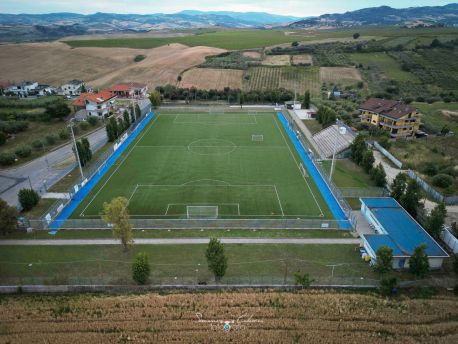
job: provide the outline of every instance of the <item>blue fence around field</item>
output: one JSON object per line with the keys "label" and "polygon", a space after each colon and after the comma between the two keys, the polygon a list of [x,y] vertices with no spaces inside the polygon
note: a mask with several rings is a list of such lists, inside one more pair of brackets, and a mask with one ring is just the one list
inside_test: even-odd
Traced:
{"label": "blue fence around field", "polygon": [[291,129],[286,118],[284,116],[282,112],[277,112],[277,115],[294,145],[298,153],[305,164],[309,173],[312,177],[336,220],[345,222],[340,224],[340,229],[350,229],[352,228],[343,210],[319,172],[309,154],[305,149],[296,136],[296,135]]}
{"label": "blue fence around field", "polygon": [[156,113],[151,112],[143,119],[121,145],[113,153],[107,160],[106,162],[88,181],[74,196],[58,216],[52,221],[48,227],[49,229],[54,230],[61,228],[63,222],[68,219],[70,215],[74,212],[81,202],[90,192],[117,160],[132,142],[136,139],[138,135],[153,118]]}

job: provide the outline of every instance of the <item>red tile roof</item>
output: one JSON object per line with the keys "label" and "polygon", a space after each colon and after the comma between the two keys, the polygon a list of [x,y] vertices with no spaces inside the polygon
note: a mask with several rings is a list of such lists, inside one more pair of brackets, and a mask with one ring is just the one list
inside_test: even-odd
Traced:
{"label": "red tile roof", "polygon": [[119,83],[112,86],[111,86],[109,90],[113,92],[124,92],[137,89],[142,89],[148,87],[146,86],[148,85],[139,83],[133,82],[129,82],[125,83]]}
{"label": "red tile roof", "polygon": [[101,90],[97,93],[82,93],[74,102],[73,100],[73,105],[79,107],[85,107],[86,103],[87,100],[92,102],[99,103],[103,103],[109,100],[114,97],[113,93],[108,90],[102,89],[104,90]]}
{"label": "red tile roof", "polygon": [[416,111],[416,109],[400,101],[392,100],[388,100],[377,98],[371,98],[361,105],[360,104],[360,109],[369,111],[396,119],[398,119]]}

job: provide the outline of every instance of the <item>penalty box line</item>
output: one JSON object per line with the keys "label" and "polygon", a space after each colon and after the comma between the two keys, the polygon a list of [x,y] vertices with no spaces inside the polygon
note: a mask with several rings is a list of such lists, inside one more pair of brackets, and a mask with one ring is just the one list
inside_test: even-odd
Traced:
{"label": "penalty box line", "polygon": [[[176,206],[174,205],[183,206],[223,206],[227,205],[232,206],[237,206],[237,211],[238,215],[231,215],[234,216],[241,216],[240,209],[240,204],[238,203],[169,203],[167,206],[166,213],[162,216],[165,216],[185,215],[184,213],[182,214],[168,215],[168,212],[171,206]],[[223,215],[226,216],[232,216],[230,215]],[[138,215],[141,216],[143,215]]]}

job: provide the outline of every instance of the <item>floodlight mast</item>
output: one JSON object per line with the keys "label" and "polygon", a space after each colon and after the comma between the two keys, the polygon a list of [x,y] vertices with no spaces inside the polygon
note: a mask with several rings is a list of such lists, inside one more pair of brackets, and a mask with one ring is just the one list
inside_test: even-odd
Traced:
{"label": "floodlight mast", "polygon": [[73,117],[70,121],[69,127],[72,135],[72,139],[73,141],[76,158],[79,168],[82,180],[81,178],[81,180],[84,181],[84,176],[80,159],[79,154],[77,148],[76,141],[73,129],[73,125],[74,119]]}
{"label": "floodlight mast", "polygon": [[329,181],[332,182],[332,178],[335,168],[336,153],[337,147],[337,141],[338,135],[345,135],[346,131],[346,129],[344,126],[340,127],[339,126],[339,122],[340,121],[336,120],[336,124],[338,127],[338,133],[335,138],[334,143],[333,151],[332,162],[329,178]]}

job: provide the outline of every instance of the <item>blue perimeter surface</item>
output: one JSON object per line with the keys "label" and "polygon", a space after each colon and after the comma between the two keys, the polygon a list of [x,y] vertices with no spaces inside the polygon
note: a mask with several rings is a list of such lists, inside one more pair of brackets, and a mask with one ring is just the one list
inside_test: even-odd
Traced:
{"label": "blue perimeter surface", "polygon": [[107,160],[104,164],[94,176],[76,193],[68,204],[56,218],[51,223],[48,228],[52,230],[56,230],[59,229],[61,224],[72,214],[82,201],[102,178],[122,154],[130,144],[153,118],[156,113],[151,112],[141,121],[129,136]]}
{"label": "blue perimeter surface", "polygon": [[305,164],[308,171],[312,177],[336,220],[342,221],[339,225],[341,229],[348,230],[352,228],[347,217],[337,201],[330,190],[327,184],[323,179],[320,173],[319,173],[312,160],[302,145],[298,140],[295,134],[290,128],[287,121],[282,112],[277,112],[277,115],[284,127],[295,147],[298,153]]}

